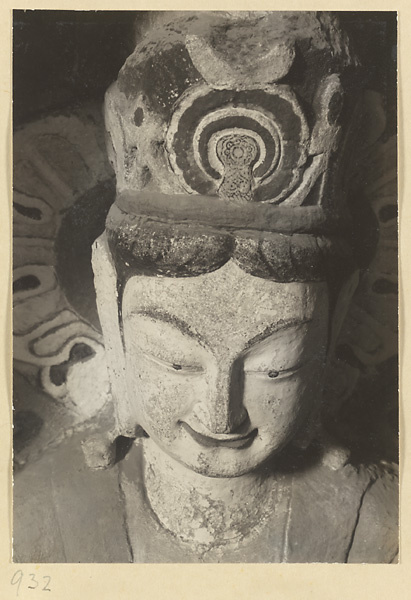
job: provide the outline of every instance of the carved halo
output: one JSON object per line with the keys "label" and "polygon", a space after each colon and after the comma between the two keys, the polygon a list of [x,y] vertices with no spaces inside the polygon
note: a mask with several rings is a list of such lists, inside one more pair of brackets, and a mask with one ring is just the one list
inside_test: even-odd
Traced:
{"label": "carved halo", "polygon": [[[102,337],[95,325],[79,314],[67,294],[58,272],[60,257],[58,243],[67,216],[88,191],[110,180],[112,176],[104,153],[98,109],[89,107],[68,115],[55,115],[26,125],[14,135],[14,185],[13,196],[14,218],[14,263],[13,276],[14,357],[16,369],[23,374],[31,373],[50,396],[68,409],[76,423],[81,423],[100,411],[111,398],[105,362],[105,353]],[[78,287],[84,289],[81,270],[77,264],[71,264],[64,271],[77,272]],[[94,382],[90,387],[84,371]],[[93,221],[100,209],[94,207]]]}

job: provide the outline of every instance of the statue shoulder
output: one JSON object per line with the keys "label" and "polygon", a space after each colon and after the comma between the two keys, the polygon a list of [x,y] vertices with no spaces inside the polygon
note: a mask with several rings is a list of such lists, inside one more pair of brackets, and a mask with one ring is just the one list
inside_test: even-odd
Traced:
{"label": "statue shoulder", "polygon": [[37,460],[25,466],[14,478],[14,525],[13,530],[14,562],[132,562],[124,522],[124,504],[119,483],[118,465],[106,470],[90,470],[85,463],[80,441],[81,435],[74,435],[60,444],[57,448],[50,449]]}
{"label": "statue shoulder", "polygon": [[396,465],[387,464],[382,467],[373,469],[374,473],[364,494],[362,501],[357,524],[347,562],[352,563],[392,563],[397,561],[398,549],[398,497],[399,493],[398,480],[398,469]]}
{"label": "statue shoulder", "polygon": [[398,475],[394,465],[355,466],[349,463],[339,469],[332,469],[326,465],[319,463],[314,466],[293,475],[292,494],[290,505],[290,516],[287,538],[287,562],[364,563],[389,563],[395,559],[398,545]]}

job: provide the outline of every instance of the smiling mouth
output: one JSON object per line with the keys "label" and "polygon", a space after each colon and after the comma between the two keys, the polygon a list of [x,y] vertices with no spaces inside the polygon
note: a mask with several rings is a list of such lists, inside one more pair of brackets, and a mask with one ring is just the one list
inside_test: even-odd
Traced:
{"label": "smiling mouth", "polygon": [[194,439],[203,446],[234,448],[234,449],[243,448],[249,446],[257,434],[257,428],[245,434],[244,433],[232,434],[215,434],[211,433],[207,435],[202,434],[196,431],[185,422],[181,421],[181,425],[190,435]]}

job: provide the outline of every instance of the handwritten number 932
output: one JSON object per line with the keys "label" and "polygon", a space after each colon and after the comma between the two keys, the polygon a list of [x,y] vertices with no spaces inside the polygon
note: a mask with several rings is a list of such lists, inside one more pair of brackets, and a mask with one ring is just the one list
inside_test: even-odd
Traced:
{"label": "handwritten number 932", "polygon": [[47,576],[42,576],[37,579],[35,574],[32,573],[28,575],[28,581],[22,570],[17,570],[14,574],[11,580],[11,585],[16,586],[16,595],[19,596],[20,587],[24,579],[26,580],[25,582],[27,589],[33,590],[38,589],[42,591],[51,592],[49,585],[51,581],[51,577]]}

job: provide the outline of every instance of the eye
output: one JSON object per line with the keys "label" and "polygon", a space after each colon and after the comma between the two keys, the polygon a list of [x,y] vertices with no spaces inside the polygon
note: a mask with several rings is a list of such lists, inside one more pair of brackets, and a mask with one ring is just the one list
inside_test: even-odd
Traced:
{"label": "eye", "polygon": [[300,370],[308,361],[299,364],[290,368],[279,370],[272,368],[268,369],[262,365],[261,368],[252,368],[254,369],[246,368],[245,367],[244,372],[248,374],[253,374],[262,378],[268,378],[274,380],[278,380],[286,378],[291,376]]}
{"label": "eye", "polygon": [[153,362],[173,372],[179,372],[182,374],[199,374],[205,372],[201,364],[190,363],[187,361],[181,361],[181,360],[170,362],[160,358],[146,351],[142,352],[144,357]]}

